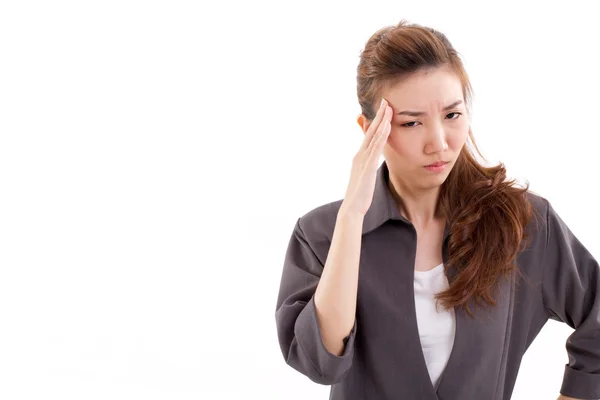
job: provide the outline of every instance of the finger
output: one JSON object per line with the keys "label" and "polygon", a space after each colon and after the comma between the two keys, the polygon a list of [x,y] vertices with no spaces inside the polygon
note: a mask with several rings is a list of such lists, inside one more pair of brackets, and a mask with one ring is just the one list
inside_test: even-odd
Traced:
{"label": "finger", "polygon": [[375,132],[372,136],[370,141],[369,142],[366,147],[368,149],[372,146],[373,142],[381,133],[385,127],[385,122],[390,120],[391,108],[392,107],[386,106],[383,113],[382,112],[381,118]]}
{"label": "finger", "polygon": [[365,135],[363,143],[363,148],[366,150],[369,146],[369,145],[376,133],[380,126],[385,114],[387,107],[387,101],[384,99],[382,99],[382,103],[378,110]]}
{"label": "finger", "polygon": [[381,125],[381,131],[378,131],[375,137],[372,142],[372,144],[368,150],[369,158],[377,158],[377,160],[382,153],[388,137],[391,130],[391,125],[389,120],[385,119]]}
{"label": "finger", "polygon": [[381,118],[381,120],[378,126],[376,131],[367,146],[368,149],[372,144],[371,142],[373,142],[383,130],[385,126],[386,120],[388,123],[391,119],[392,111],[391,107],[387,106],[386,106]]}
{"label": "finger", "polygon": [[379,127],[388,106],[387,101],[383,99],[382,103],[378,110],[376,115],[366,132],[365,135],[362,146],[363,150],[367,149],[375,133]]}

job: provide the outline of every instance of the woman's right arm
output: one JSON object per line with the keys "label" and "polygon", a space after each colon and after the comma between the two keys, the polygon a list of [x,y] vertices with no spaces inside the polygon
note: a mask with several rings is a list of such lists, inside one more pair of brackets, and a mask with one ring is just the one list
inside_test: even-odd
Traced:
{"label": "woman's right arm", "polygon": [[[279,344],[286,363],[315,382],[327,385],[331,385],[342,380],[351,367],[357,328],[357,324],[353,314],[356,306],[351,304],[356,295],[347,286],[356,286],[349,272],[358,268],[340,264],[342,259],[333,255],[344,251],[344,247],[350,246],[349,236],[360,237],[360,232],[354,236],[360,222],[350,219],[344,219],[339,212],[339,221],[334,229],[338,233],[333,233],[334,241],[329,247],[331,256],[327,255],[327,237],[313,228],[321,223],[316,224],[309,218],[322,217],[313,215],[297,220],[286,251],[276,310],[276,322]],[[352,318],[352,330],[348,332],[335,325],[340,320]],[[335,301],[343,297],[345,309],[333,306]],[[316,307],[317,287],[319,286],[319,313]],[[334,282],[342,274],[347,274],[338,285]],[[349,256],[342,255],[346,260]]]}
{"label": "woman's right arm", "polygon": [[336,217],[335,225],[330,232],[319,232],[311,228],[320,224],[311,224],[309,220],[298,219],[290,239],[285,257],[276,310],[276,321],[279,344],[286,363],[316,382],[331,385],[342,380],[351,367],[357,328],[356,313],[357,291],[363,220],[372,201],[379,158],[389,135],[392,110],[384,100],[377,114],[366,131],[363,143],[353,160],[352,171],[346,194]]}
{"label": "woman's right arm", "polygon": [[353,159],[352,172],[344,200],[337,215],[336,223],[324,270],[315,294],[315,304],[324,344],[328,351],[336,355],[341,355],[344,350],[343,339],[349,335],[355,321],[363,221],[372,201],[379,158],[389,135],[392,112],[386,101],[382,100],[381,105],[372,123],[365,127],[365,137],[359,150]]}
{"label": "woman's right arm", "polygon": [[358,283],[359,263],[364,215],[357,213],[353,213],[340,209],[337,218],[330,249],[323,272],[316,290],[314,302],[324,344],[328,351],[335,355],[340,356],[344,350],[344,339],[349,336],[355,322]]}

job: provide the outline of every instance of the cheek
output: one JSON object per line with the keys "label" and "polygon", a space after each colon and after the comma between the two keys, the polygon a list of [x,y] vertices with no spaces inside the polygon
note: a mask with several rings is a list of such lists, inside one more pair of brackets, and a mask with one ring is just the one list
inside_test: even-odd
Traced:
{"label": "cheek", "polygon": [[458,127],[449,134],[447,138],[449,146],[454,149],[458,149],[462,147],[465,143],[468,137],[469,126],[468,122]]}
{"label": "cheek", "polygon": [[393,128],[388,138],[387,145],[389,148],[399,155],[405,156],[409,155],[414,154],[417,149],[415,148],[416,144],[414,140],[408,140],[409,136]]}

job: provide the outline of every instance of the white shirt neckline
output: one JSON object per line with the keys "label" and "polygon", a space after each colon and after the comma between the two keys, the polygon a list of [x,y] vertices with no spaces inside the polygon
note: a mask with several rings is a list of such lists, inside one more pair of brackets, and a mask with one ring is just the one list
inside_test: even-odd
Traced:
{"label": "white shirt neckline", "polygon": [[443,263],[442,263],[437,266],[431,269],[426,271],[414,270],[415,275],[420,276],[425,276],[430,275],[440,270],[443,270]]}

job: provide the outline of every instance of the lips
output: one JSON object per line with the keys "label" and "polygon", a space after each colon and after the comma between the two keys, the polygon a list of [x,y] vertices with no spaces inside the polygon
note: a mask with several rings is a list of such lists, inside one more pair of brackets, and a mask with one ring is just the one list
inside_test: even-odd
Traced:
{"label": "lips", "polygon": [[447,164],[447,162],[443,161],[439,161],[441,162],[432,163],[434,164],[427,165],[427,167],[437,167]]}

